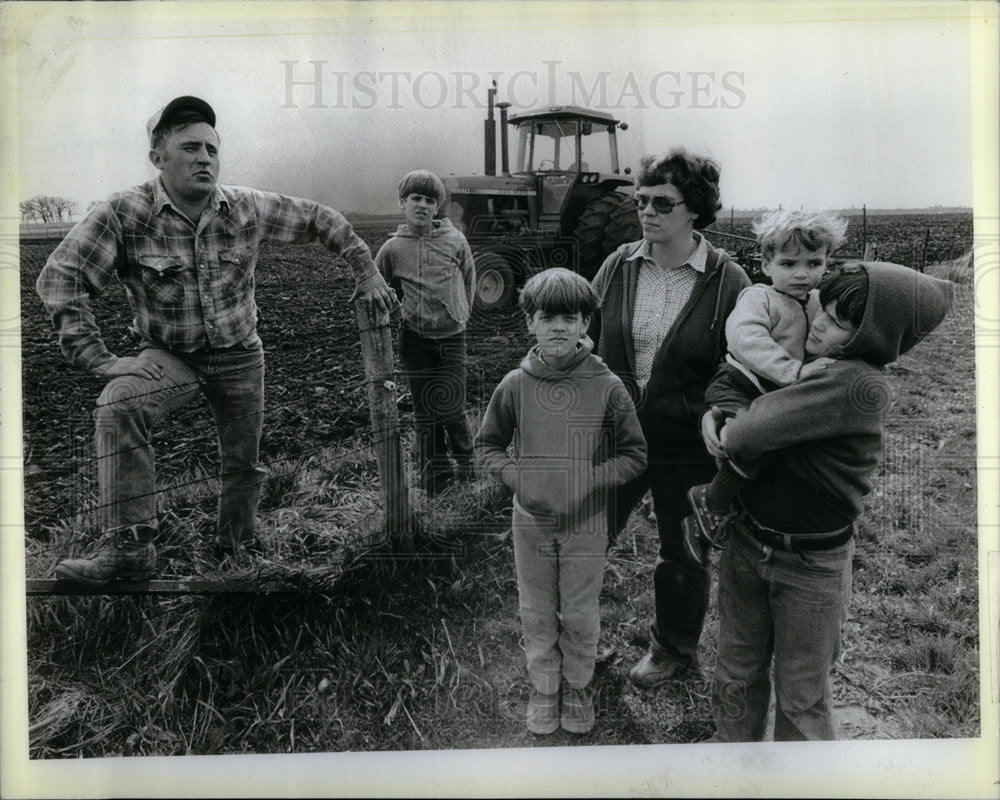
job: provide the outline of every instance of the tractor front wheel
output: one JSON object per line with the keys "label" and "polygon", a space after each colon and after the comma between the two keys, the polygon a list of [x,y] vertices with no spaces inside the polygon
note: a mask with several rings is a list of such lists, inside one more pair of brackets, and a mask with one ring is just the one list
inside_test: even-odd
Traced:
{"label": "tractor front wheel", "polygon": [[506,260],[496,253],[480,251],[474,255],[476,274],[476,290],[475,305],[479,310],[486,311],[503,308],[509,305],[514,298],[515,290],[514,272]]}

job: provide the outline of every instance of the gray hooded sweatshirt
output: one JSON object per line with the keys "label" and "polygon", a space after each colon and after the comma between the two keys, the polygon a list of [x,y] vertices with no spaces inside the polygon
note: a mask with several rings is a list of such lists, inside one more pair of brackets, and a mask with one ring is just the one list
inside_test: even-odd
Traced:
{"label": "gray hooded sweatshirt", "polygon": [[428,338],[441,338],[465,331],[473,302],[476,280],[474,261],[467,241],[448,219],[433,220],[432,228],[424,235],[414,234],[405,223],[381,247],[375,259],[376,266],[390,285],[401,290],[404,320],[408,328]]}
{"label": "gray hooded sweatshirt", "polygon": [[[606,530],[605,510],[608,490],[641,474],[646,467],[646,446],[632,401],[620,379],[593,353],[591,340],[584,337],[571,363],[558,371],[541,360],[537,346],[526,355],[518,368],[506,374],[494,392],[475,440],[476,453],[483,467],[514,491],[517,507],[539,520],[550,523],[553,529],[595,533]],[[508,455],[507,448],[513,442],[513,455]]]}

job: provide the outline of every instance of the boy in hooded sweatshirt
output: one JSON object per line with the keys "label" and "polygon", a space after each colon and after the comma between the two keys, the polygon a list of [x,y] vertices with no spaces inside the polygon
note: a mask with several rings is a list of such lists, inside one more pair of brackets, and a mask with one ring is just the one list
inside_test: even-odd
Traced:
{"label": "boy in hooded sweatshirt", "polygon": [[467,240],[447,218],[435,219],[435,215],[447,192],[440,178],[427,170],[414,170],[403,177],[399,186],[399,202],[406,220],[379,251],[374,262],[388,283],[402,292],[402,323],[399,336],[399,353],[407,374],[413,402],[416,434],[415,457],[421,487],[433,496],[448,486],[455,478],[448,456],[448,444],[456,461],[459,479],[467,480],[474,477],[471,435],[465,416],[467,354],[465,327],[473,304],[476,279],[474,262]]}
{"label": "boy in hooded sweatshirt", "polygon": [[776,703],[774,740],[834,739],[830,675],[837,658],[850,595],[854,527],[881,453],[884,417],[891,401],[884,369],[941,323],[952,302],[953,284],[895,264],[868,262],[853,265],[820,283],[821,311],[812,324],[806,346],[807,355],[836,359],[824,369],[786,387],[763,394],[719,428],[721,415],[713,408],[702,417],[702,433],[710,454],[761,461],[755,479],[740,489],[730,545],[720,558],[718,595],[719,641],[713,688],[713,714],[717,728],[712,741],[756,741],[764,737],[770,694],[772,657]]}
{"label": "boy in hooded sweatshirt", "polygon": [[519,302],[537,342],[516,370],[509,372],[495,389],[474,444],[482,466],[514,491],[512,529],[525,652],[532,691],[527,710],[527,726],[533,733],[548,734],[560,727],[574,733],[587,733],[594,725],[592,682],[600,628],[598,599],[602,583],[607,543],[606,510],[609,491],[642,473],[646,465],[646,446],[632,401],[620,379],[592,352],[592,344],[586,333],[598,300],[586,279],[566,269],[549,269],[532,277],[523,288]]}

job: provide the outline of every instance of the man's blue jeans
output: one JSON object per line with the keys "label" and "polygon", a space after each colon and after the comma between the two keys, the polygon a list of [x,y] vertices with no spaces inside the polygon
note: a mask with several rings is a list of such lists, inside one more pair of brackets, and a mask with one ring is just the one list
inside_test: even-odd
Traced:
{"label": "man's blue jeans", "polygon": [[720,616],[718,654],[713,686],[713,714],[716,726],[713,742],[760,741],[764,736],[771,691],[771,663],[773,655],[776,705],[774,740],[832,740],[837,737],[832,716],[830,675],[840,652],[842,626],[846,619],[851,589],[851,563],[854,539],[836,548],[798,553],[769,548],[758,542],[738,523],[729,548],[722,552],[719,569],[718,610]]}
{"label": "man's blue jeans", "polygon": [[238,347],[183,353],[149,347],[140,352],[139,359],[156,361],[163,366],[163,377],[155,381],[131,375],[116,377],[107,384],[98,399],[96,417],[96,442],[102,523],[106,531],[135,526],[157,527],[154,451],[151,445],[151,430],[160,419],[192,401],[201,391],[210,404],[217,426],[220,461],[220,492],[218,504],[217,535],[224,540],[238,542],[252,536],[261,485],[267,472],[259,465],[259,444],[262,430],[264,362],[262,349]]}

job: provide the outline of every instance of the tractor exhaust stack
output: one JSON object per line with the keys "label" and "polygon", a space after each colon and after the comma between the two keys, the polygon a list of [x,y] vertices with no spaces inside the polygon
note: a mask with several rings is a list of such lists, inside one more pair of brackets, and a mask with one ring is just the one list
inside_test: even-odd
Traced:
{"label": "tractor exhaust stack", "polygon": [[494,115],[494,102],[497,91],[495,80],[488,91],[488,115],[484,123],[484,150],[485,158],[484,171],[485,175],[496,176],[496,123]]}
{"label": "tractor exhaust stack", "polygon": [[508,117],[507,110],[510,105],[510,102],[501,102],[496,104],[500,111],[500,130],[501,152],[501,174],[506,176],[510,175],[508,144]]}

